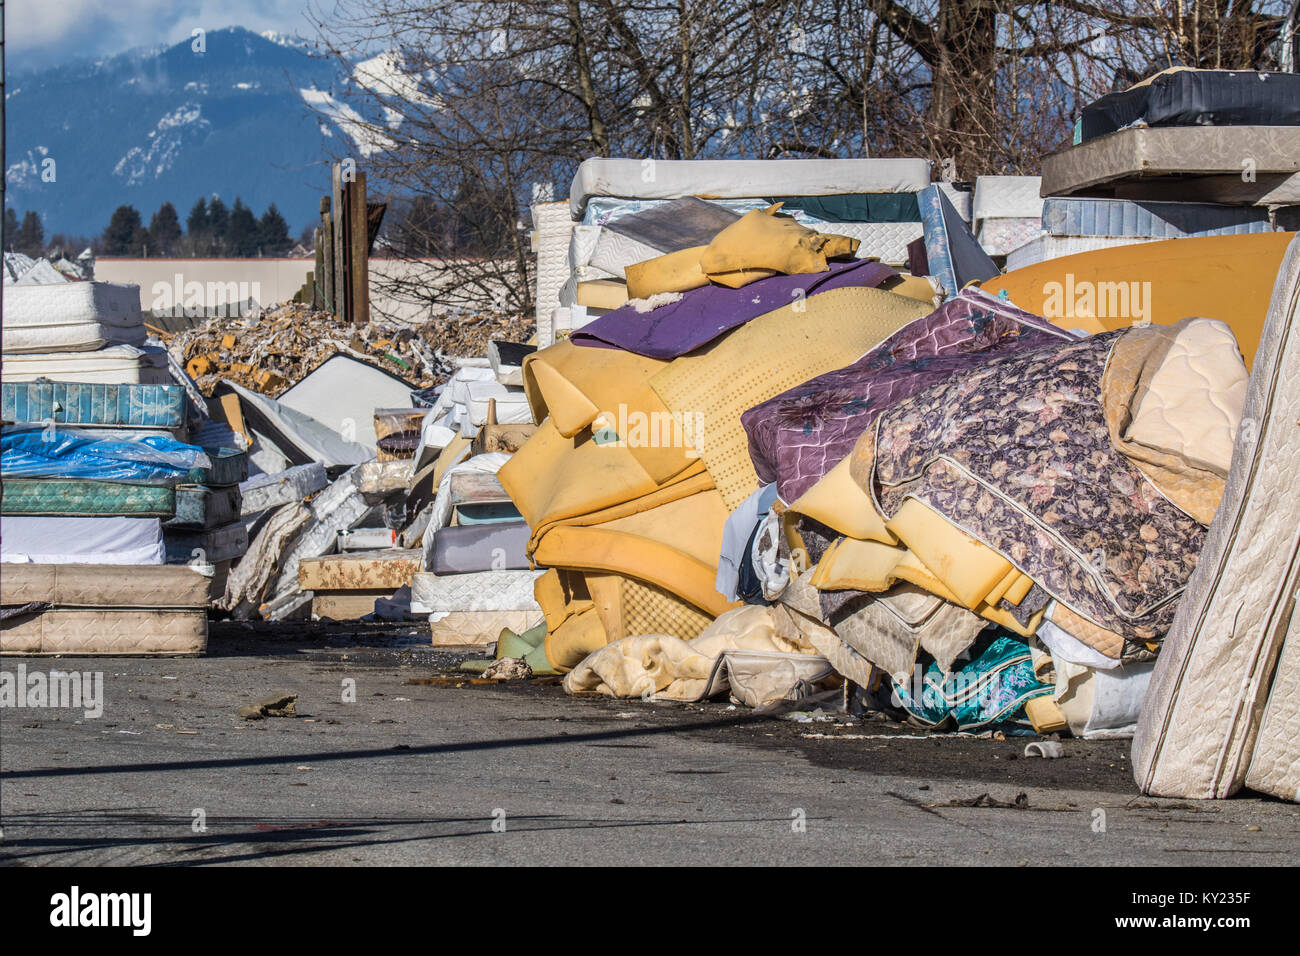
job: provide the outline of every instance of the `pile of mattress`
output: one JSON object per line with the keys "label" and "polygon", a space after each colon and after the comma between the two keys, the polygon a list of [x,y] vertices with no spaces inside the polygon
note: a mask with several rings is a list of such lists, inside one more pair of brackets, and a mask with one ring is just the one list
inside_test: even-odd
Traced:
{"label": "pile of mattress", "polygon": [[1273,206],[1300,203],[1300,113],[1295,109],[1297,80],[1294,74],[1175,68],[1158,74],[1125,91],[1109,94],[1084,108],[1073,145],[1043,157],[1043,195]]}
{"label": "pile of mattress", "polygon": [[172,381],[162,349],[147,345],[137,286],[97,282],[73,282],[60,280],[46,284],[15,284],[6,288],[2,337],[3,364],[0,377],[9,382],[33,381],[39,378],[113,384],[163,384]]}
{"label": "pile of mattress", "polygon": [[[626,267],[701,243],[745,213],[783,201],[783,211],[804,226],[858,240],[857,255],[899,266],[908,260],[908,245],[923,234],[916,194],[930,183],[929,162],[917,159],[730,161],[664,161],[592,158],[582,162],[575,176],[567,203],[542,203],[533,206],[538,342],[544,347],[597,317],[622,306],[627,300]],[[697,196],[693,217],[675,213],[656,224],[655,209]],[[960,206],[970,195],[949,187]]]}
{"label": "pile of mattress", "polygon": [[[0,412],[8,422],[0,436],[0,547],[5,564],[47,568],[69,565],[122,568],[103,580],[110,589],[100,604],[86,596],[79,606],[108,609],[128,602],[134,612],[149,609],[131,589],[130,579],[139,569],[167,564],[194,568],[205,583],[207,596],[221,592],[224,574],[247,547],[247,533],[241,522],[238,483],[247,477],[246,453],[235,447],[202,447],[184,441],[189,402],[185,389],[177,385],[101,384],[41,380],[28,383],[5,382],[0,388]],[[156,643],[151,624],[140,633],[140,653],[170,648]],[[102,653],[103,634],[88,626],[83,635],[91,652]],[[130,651],[130,637],[112,638],[113,654]],[[77,621],[112,623],[113,615],[78,615]],[[148,621],[166,618],[174,608],[164,605]],[[67,651],[66,635],[57,645]]]}

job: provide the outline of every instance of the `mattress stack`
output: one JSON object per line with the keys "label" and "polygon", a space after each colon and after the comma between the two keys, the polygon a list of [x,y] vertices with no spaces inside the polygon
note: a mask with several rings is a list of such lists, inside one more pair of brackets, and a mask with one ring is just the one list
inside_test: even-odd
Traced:
{"label": "mattress stack", "polygon": [[1249,71],[1181,69],[1168,69],[1125,90],[1104,96],[1082,109],[1073,145],[1043,157],[1043,195],[1137,200],[1141,201],[1219,203],[1273,208],[1300,204],[1300,75]]}
{"label": "mattress stack", "polygon": [[147,345],[137,286],[97,282],[60,281],[48,284],[14,284],[6,287],[2,337],[3,361],[0,375],[6,382],[29,382],[41,378],[92,383],[162,385],[172,381],[163,349]]}
{"label": "mattress stack", "polygon": [[[923,160],[893,159],[738,161],[662,161],[594,158],[584,161],[575,176],[567,205],[568,221],[560,223],[560,202],[533,206],[537,240],[538,342],[543,347],[627,302],[626,267],[695,245],[745,213],[777,202],[803,226],[860,240],[856,255],[900,266],[908,260],[908,245],[923,234],[916,194],[929,183],[929,163]],[[655,218],[653,211],[671,201],[702,196],[692,215]],[[561,261],[555,249],[561,235],[567,244]],[[951,189],[958,205],[970,194]]]}
{"label": "mattress stack", "polygon": [[[23,613],[6,616],[0,632],[0,649],[16,653],[200,653],[206,639],[205,605],[230,563],[248,545],[239,518],[238,481],[247,476],[243,452],[232,448],[203,448],[176,440],[183,430],[188,403],[184,388],[175,385],[97,384],[43,381],[0,385],[4,426],[0,503],[0,545],[6,565],[0,602],[8,609],[36,602]],[[51,583],[53,598],[28,599],[31,589]],[[56,585],[73,582],[66,591]]]}

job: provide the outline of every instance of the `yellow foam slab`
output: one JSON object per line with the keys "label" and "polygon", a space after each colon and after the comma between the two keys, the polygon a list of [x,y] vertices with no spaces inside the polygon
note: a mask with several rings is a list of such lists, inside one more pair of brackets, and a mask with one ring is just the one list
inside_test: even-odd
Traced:
{"label": "yellow foam slab", "polygon": [[981,542],[955,527],[939,514],[915,499],[908,498],[887,526],[954,595],[962,606],[974,610],[1012,568],[1010,562]]}
{"label": "yellow foam slab", "polygon": [[847,456],[837,464],[790,506],[790,511],[804,515],[851,538],[877,541],[887,544],[897,544],[897,538],[886,526],[885,520],[878,511],[870,495],[852,479],[850,460]]}

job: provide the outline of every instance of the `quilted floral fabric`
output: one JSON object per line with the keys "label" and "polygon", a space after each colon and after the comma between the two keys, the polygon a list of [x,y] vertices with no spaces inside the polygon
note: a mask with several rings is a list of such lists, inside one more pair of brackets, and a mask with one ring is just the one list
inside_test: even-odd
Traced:
{"label": "quilted floral fabric", "polygon": [[856,445],[851,463],[853,478],[873,495],[883,515],[892,517],[907,497],[914,497],[1005,556],[1064,606],[1125,637],[1125,659],[1148,657],[1171,625],[1177,602],[1196,564],[1206,529],[1164,498],[1136,467],[1112,446],[1101,400],[1101,381],[1112,347],[1124,330],[1022,353],[948,379],[888,409]]}
{"label": "quilted floral fabric", "polygon": [[851,365],[813,379],[747,411],[741,418],[747,433],[751,459],[762,483],[776,482],[783,501],[793,502],[849,453],[857,439],[885,409],[951,375],[999,357],[1070,338],[1069,334],[978,289],[968,289],[943,304],[934,312],[905,326]]}

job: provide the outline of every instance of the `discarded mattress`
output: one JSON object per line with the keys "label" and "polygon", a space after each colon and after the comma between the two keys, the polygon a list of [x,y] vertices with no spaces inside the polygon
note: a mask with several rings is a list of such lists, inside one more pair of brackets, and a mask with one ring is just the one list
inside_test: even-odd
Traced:
{"label": "discarded mattress", "polygon": [[317,461],[292,467],[280,473],[257,475],[240,483],[241,515],[251,515],[286,504],[301,501],[327,486],[328,480],[324,466]]}
{"label": "discarded mattress", "polygon": [[919,192],[918,199],[924,230],[925,248],[929,274],[938,278],[945,295],[954,295],[969,282],[983,280],[1000,274],[1001,270],[994,264],[951,203],[944,191],[935,186],[929,186]]}
{"label": "discarded mattress", "polygon": [[48,565],[16,565],[6,568],[0,582],[0,604],[11,607],[34,602],[46,602],[61,608],[103,608],[178,609],[206,607],[209,594],[209,578],[186,567],[165,565],[131,567],[84,564],[52,564]]}
{"label": "discarded mattress", "polygon": [[185,528],[208,530],[230,524],[240,519],[240,494],[237,486],[214,488],[202,485],[176,485],[175,492],[175,514],[166,523],[167,528]]}
{"label": "discarded mattress", "polygon": [[[223,379],[218,387],[216,395],[232,392],[238,396],[247,427],[270,440],[295,466],[315,461],[327,467],[358,464],[375,457],[375,448],[347,438],[344,434],[306,413]],[[364,424],[373,431],[373,407],[367,409],[365,415],[355,420],[348,431],[355,435],[360,434]],[[335,388],[350,391],[355,389],[354,384],[335,382]],[[409,398],[409,385],[405,394]]]}
{"label": "discarded mattress", "polygon": [[164,536],[159,518],[118,516],[104,517],[6,516],[0,529],[0,560],[6,562],[40,564],[163,565],[165,558]]}
{"label": "discarded mattress", "polygon": [[1043,201],[1041,219],[1043,227],[1051,236],[1099,236],[1168,239],[1199,235],[1230,235],[1272,231],[1267,210],[1256,207],[1190,202],[1142,202],[1123,200],[1052,198]]}
{"label": "discarded mattress", "polygon": [[1162,71],[1125,90],[1106,94],[1082,108],[1079,123],[1079,138],[1084,142],[1134,125],[1154,127],[1163,126],[1197,127],[1214,126],[1300,126],[1300,77],[1290,73],[1247,70],[1192,69],[1179,67]]}
{"label": "discarded mattress", "polygon": [[117,515],[150,516],[170,518],[175,512],[175,490],[170,487],[75,479],[5,479],[0,490],[0,515],[112,516]]}
{"label": "discarded mattress", "polygon": [[460,574],[469,572],[522,570],[530,567],[526,551],[530,534],[528,525],[522,521],[495,524],[439,528],[431,535],[432,545],[427,565],[429,569],[439,575]]}
{"label": "discarded mattress", "polygon": [[[1300,126],[1197,126],[1193,127],[1129,127],[1043,156],[1042,160],[1044,195],[1153,200],[1257,204],[1292,204],[1300,200]],[[1245,157],[1253,161],[1253,177],[1243,177]]]}
{"label": "discarded mattress", "polygon": [[6,289],[3,331],[3,352],[9,353],[89,352],[106,346],[121,345],[140,346],[147,337],[142,321],[138,286],[99,282],[63,282],[51,285],[14,285]]}
{"label": "discarded mattress", "polygon": [[1300,389],[1295,378],[1300,362],[1300,247],[1292,240],[1277,277],[1267,319],[1248,386],[1242,419],[1223,498],[1156,666],[1133,745],[1133,778],[1144,793],[1183,798],[1218,798],[1232,795],[1245,784],[1290,801],[1300,796],[1300,757],[1295,729],[1296,700],[1300,677],[1295,650],[1300,643],[1294,596],[1300,581],[1300,542],[1296,535],[1294,475],[1300,467]]}
{"label": "discarded mattress", "polygon": [[87,384],[69,382],[6,382],[0,384],[0,416],[9,421],[44,424],[49,422],[72,425],[162,428],[178,428],[185,423],[186,403],[184,389],[173,385]]}
{"label": "discarded mattress", "polygon": [[1069,339],[1069,334],[978,289],[966,289],[929,315],[905,325],[849,366],[812,379],[746,411],[740,419],[748,437],[750,456],[760,482],[776,482],[781,499],[792,504],[850,452],[858,437],[883,410],[955,373],[1015,352]]}
{"label": "discarded mattress", "polygon": [[534,291],[535,313],[540,345],[551,344],[542,334],[543,322],[559,304],[559,294],[569,276],[568,253],[570,237],[577,216],[570,217],[568,206],[562,202],[534,203],[531,208],[534,250],[536,254],[536,271]]}
{"label": "discarded mattress", "polygon": [[929,162],[922,159],[857,159],[686,161],[594,158],[586,159],[577,169],[570,192],[569,211],[571,220],[581,220],[588,200],[596,195],[648,199],[670,199],[688,196],[704,196],[712,198],[741,198],[786,195],[826,196],[861,193],[915,193],[927,185],[930,178]]}
{"label": "discarded mattress", "polygon": [[[377,446],[373,417],[376,408],[393,408],[407,405],[410,399],[411,385],[394,374],[348,355],[335,354],[280,395],[277,400],[281,407],[296,411],[323,425],[349,442],[362,445],[373,454]],[[339,461],[338,464],[351,464],[355,461]]]}
{"label": "discarded mattress", "polygon": [[152,433],[78,427],[57,427],[37,425],[6,426],[0,434],[0,475],[6,479],[23,478],[80,479],[154,485],[173,485],[187,480],[190,475],[213,471],[212,461],[202,449],[177,441],[164,431]]}
{"label": "discarded mattress", "polygon": [[830,263],[828,272],[765,278],[738,289],[712,285],[687,292],[679,300],[646,313],[637,312],[633,305],[617,309],[573,333],[570,340],[579,345],[612,347],[659,359],[670,359],[687,354],[755,318],[786,306],[801,313],[810,299],[833,289],[872,288],[899,275],[893,268],[877,263],[860,260]]}
{"label": "discarded mattress", "polygon": [[516,633],[523,633],[538,623],[541,618],[540,612],[534,609],[519,611],[466,611],[434,612],[429,615],[430,629],[433,646],[489,645],[497,641],[502,632],[507,629]]}
{"label": "discarded mattress", "polygon": [[0,654],[22,656],[125,656],[138,655],[193,656],[204,654],[207,645],[208,623],[206,610],[200,608],[180,610],[124,609],[106,608],[52,608],[32,614],[13,617],[0,621]]}
{"label": "discarded mattress", "polygon": [[1044,202],[1040,195],[1041,176],[1030,176],[993,175],[976,177],[969,220],[977,227],[982,221],[994,219],[1040,219]]}
{"label": "discarded mattress", "polygon": [[424,614],[441,612],[506,611],[534,611],[540,616],[540,608],[534,596],[534,581],[543,572],[527,570],[493,570],[480,572],[455,574],[415,573],[411,583],[411,613]]}
{"label": "discarded mattress", "polygon": [[385,591],[389,593],[411,585],[413,576],[422,568],[422,554],[419,550],[383,549],[301,558],[298,567],[298,583],[303,590],[344,592],[349,591]]}
{"label": "discarded mattress", "polygon": [[1133,245],[1157,240],[1139,237],[1087,236],[1062,236],[1039,234],[1038,236],[1008,252],[1006,259],[1006,271],[1010,272],[1028,267],[1041,262],[1075,255],[1082,253]]}
{"label": "discarded mattress", "polygon": [[1145,243],[1137,246],[1096,251],[1044,262],[984,281],[980,287],[994,295],[1006,294],[1012,303],[1063,328],[1095,333],[1143,323],[1172,324],[1192,315],[1223,321],[1232,329],[1248,367],[1256,350],[1278,268],[1291,235],[1273,234],[1200,237]]}
{"label": "discarded mattress", "polygon": [[43,378],[54,381],[128,385],[166,385],[173,381],[163,350],[147,346],[142,348],[131,345],[113,345],[94,351],[70,352],[4,353],[0,374],[8,383],[33,382]]}
{"label": "discarded mattress", "polygon": [[162,534],[165,544],[167,563],[213,564],[240,558],[247,552],[249,545],[248,528],[241,522],[236,521],[227,525],[207,530],[186,530],[169,527]]}

